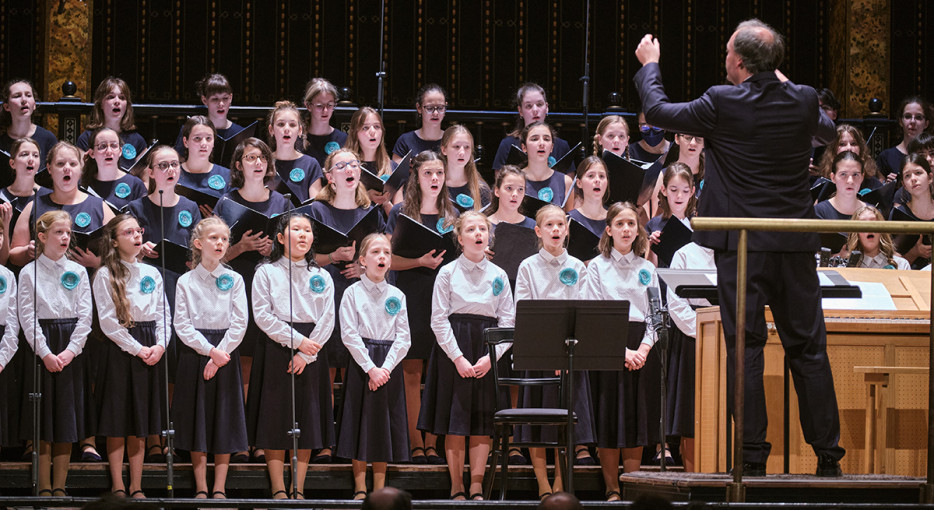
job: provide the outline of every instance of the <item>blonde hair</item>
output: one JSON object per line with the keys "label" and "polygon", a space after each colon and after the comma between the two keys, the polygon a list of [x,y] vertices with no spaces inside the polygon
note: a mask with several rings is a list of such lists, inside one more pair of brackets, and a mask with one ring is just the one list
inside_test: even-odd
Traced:
{"label": "blonde hair", "polygon": [[[459,124],[453,124],[445,130],[440,143],[441,147],[445,147],[457,134],[463,134],[468,137],[471,145],[471,153],[468,158],[465,168],[465,174],[467,178],[467,188],[474,203],[473,210],[480,210],[483,206],[481,198],[483,189],[490,193],[489,187],[479,174],[473,156],[475,147],[474,143],[474,139],[470,130],[463,125]],[[446,170],[448,165],[447,157],[441,152],[441,159],[444,161]]]}
{"label": "blonde hair", "polygon": [[[298,122],[300,133],[296,136],[301,136],[304,132],[305,127],[302,121],[301,114],[296,104],[287,100],[284,100],[276,102],[273,110],[267,115],[267,127],[273,127],[279,115],[286,112],[293,112]],[[274,152],[277,148],[275,135],[267,129],[267,135],[268,145]]]}
{"label": "blonde hair", "polygon": [[[459,238],[461,234],[464,223],[468,220],[474,218],[482,219],[486,226],[488,232],[490,232],[488,243],[492,243],[493,235],[491,231],[491,223],[488,217],[481,212],[470,210],[460,215],[454,224],[454,235]],[[462,246],[460,246],[461,250]]]}
{"label": "blonde hair", "polygon": [[[607,212],[606,223],[607,228],[611,226],[616,216],[627,210],[633,213],[637,220],[637,236],[632,245],[632,249],[637,256],[641,256],[646,250],[648,246],[648,236],[645,230],[638,208],[630,202],[617,202],[612,205]],[[598,247],[599,252],[604,256],[609,257],[614,247],[612,236],[605,229],[599,242]]]}
{"label": "blonde hair", "polygon": [[[36,234],[48,232],[52,225],[57,222],[62,221],[67,222],[70,228],[73,221],[71,215],[67,212],[63,210],[56,210],[43,213],[37,220],[35,224],[35,230]],[[36,253],[40,254],[44,252],[45,244],[37,235],[36,238]]]}
{"label": "blonde hair", "polygon": [[127,294],[126,285],[130,277],[130,271],[121,261],[120,253],[117,247],[117,237],[119,233],[119,225],[125,221],[136,220],[134,216],[122,212],[110,220],[104,227],[104,236],[101,245],[101,255],[102,267],[106,267],[110,273],[110,294],[115,307],[115,312],[121,327],[130,328],[134,325],[131,313],[131,306]]}
{"label": "blonde hair", "polygon": [[[567,213],[559,207],[553,204],[549,204],[538,209],[535,216],[536,226],[542,229],[547,218],[554,215],[560,216],[565,222],[566,227],[567,225]],[[563,245],[567,247],[568,239],[567,232],[566,230]],[[542,238],[538,237],[538,246],[540,249],[543,245]]]}
{"label": "blonde hair", "polygon": [[[896,252],[894,243],[890,234],[886,233],[879,234],[880,246],[880,252],[884,254],[889,264],[896,268],[897,266],[894,256]],[[886,221],[882,214],[876,207],[867,204],[860,207],[852,215],[851,220],[859,220],[859,216],[868,211],[874,215],[876,221]],[[864,251],[860,243],[859,233],[855,232],[850,232],[847,238],[847,251],[851,253],[856,250]]]}
{"label": "blonde hair", "polygon": [[597,125],[593,139],[593,154],[597,156],[601,156],[603,147],[597,140],[598,135],[602,137],[603,133],[613,124],[621,124],[628,138],[630,135],[629,126],[625,119],[619,115],[609,115],[604,117],[603,117]]}
{"label": "blonde hair", "polygon": [[366,253],[369,249],[372,244],[378,240],[385,240],[390,247],[390,255],[392,250],[391,243],[389,238],[386,234],[380,233],[371,233],[364,237],[361,243],[359,251],[359,256],[362,258]]}
{"label": "blonde hair", "polygon": [[213,227],[220,227],[225,230],[229,239],[230,233],[230,229],[226,222],[221,218],[217,216],[211,216],[201,220],[192,230],[189,245],[191,250],[192,260],[192,267],[196,267],[200,264],[202,257],[202,250],[196,247],[193,241],[202,239],[206,230]]}
{"label": "blonde hair", "polygon": [[[157,156],[164,152],[171,152],[176,155],[176,159],[180,159],[177,151],[171,146],[161,144],[152,148],[148,153],[144,164],[147,169],[154,171],[153,165]],[[154,177],[149,179],[148,193],[153,195],[156,191],[156,181]],[[181,167],[179,167],[179,173],[181,173]]]}
{"label": "blonde hair", "polygon": [[[359,163],[359,157],[357,153],[347,148],[341,148],[330,153],[325,161],[323,170],[326,178],[329,174],[332,167],[333,160],[340,154],[351,154]],[[355,202],[358,207],[368,208],[371,204],[365,187],[359,180],[357,186],[355,193]],[[336,191],[331,182],[324,186],[315,198],[316,201],[325,201],[331,204],[336,196]]]}

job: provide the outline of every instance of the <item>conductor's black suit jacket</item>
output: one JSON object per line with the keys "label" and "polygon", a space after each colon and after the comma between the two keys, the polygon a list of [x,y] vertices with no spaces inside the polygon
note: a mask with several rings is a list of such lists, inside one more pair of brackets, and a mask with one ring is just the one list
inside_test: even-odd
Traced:
{"label": "conductor's black suit jacket", "polygon": [[[835,135],[834,123],[820,110],[816,91],[811,87],[780,81],[773,71],[755,74],[739,85],[712,86],[698,99],[685,103],[671,103],[664,92],[658,64],[650,63],[638,71],[633,80],[640,95],[647,122],[670,131],[703,136],[705,144],[705,176],[698,214],[704,217],[815,218],[809,190],[808,167],[813,139],[822,144],[829,143]],[[762,232],[749,232],[748,247],[750,251],[791,252],[816,251],[820,245],[817,234]],[[736,231],[699,231],[694,234],[695,243],[717,250],[736,250],[738,235]]]}

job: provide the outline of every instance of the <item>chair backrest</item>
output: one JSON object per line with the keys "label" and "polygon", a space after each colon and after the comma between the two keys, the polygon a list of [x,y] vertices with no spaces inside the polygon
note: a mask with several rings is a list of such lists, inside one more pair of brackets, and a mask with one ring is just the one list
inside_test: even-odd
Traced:
{"label": "chair backrest", "polygon": [[[561,377],[519,377],[514,375],[513,377],[504,377],[499,372],[498,362],[491,362],[491,368],[496,386],[536,386],[561,385]],[[484,340],[488,347],[490,353],[495,352],[496,346],[506,343],[512,343],[514,334],[514,328],[508,328],[497,327],[485,329],[483,334]],[[495,358],[494,355],[491,360]]]}

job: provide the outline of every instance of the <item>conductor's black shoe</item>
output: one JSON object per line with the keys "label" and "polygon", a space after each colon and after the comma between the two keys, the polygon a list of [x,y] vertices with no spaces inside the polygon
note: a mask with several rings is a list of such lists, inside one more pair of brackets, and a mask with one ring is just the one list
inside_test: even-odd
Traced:
{"label": "conductor's black shoe", "polygon": [[762,477],[766,476],[766,463],[750,462],[743,462],[743,477]]}
{"label": "conductor's black shoe", "polygon": [[820,477],[838,477],[842,476],[842,470],[838,460],[826,454],[818,454],[818,465],[816,471],[816,475]]}

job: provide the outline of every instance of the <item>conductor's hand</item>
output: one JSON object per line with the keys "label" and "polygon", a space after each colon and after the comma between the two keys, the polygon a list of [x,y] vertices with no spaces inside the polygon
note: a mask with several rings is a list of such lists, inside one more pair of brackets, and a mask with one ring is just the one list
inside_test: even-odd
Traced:
{"label": "conductor's hand", "polygon": [[320,343],[313,341],[308,338],[304,338],[298,347],[298,350],[304,354],[311,356],[317,355],[320,350],[322,346]]}
{"label": "conductor's hand", "polygon": [[304,360],[300,355],[296,354],[293,358],[288,367],[287,373],[293,373],[297,375],[301,374],[307,364]]}
{"label": "conductor's hand", "polygon": [[64,367],[64,365],[58,356],[51,353],[42,358],[45,367],[48,371],[53,373],[60,372]]}
{"label": "conductor's hand", "polygon": [[437,250],[433,250],[425,254],[418,259],[418,262],[421,267],[426,267],[433,270],[437,268],[441,263],[443,261],[443,257],[447,250],[442,250],[439,254]]}
{"label": "conductor's hand", "polygon": [[388,370],[378,367],[374,367],[368,371],[369,379],[368,386],[371,391],[375,391],[384,384],[389,381],[390,373]]}
{"label": "conductor's hand", "polygon": [[638,45],[635,51],[636,57],[643,66],[649,63],[657,63],[660,58],[660,46],[658,40],[650,34],[646,34]]}
{"label": "conductor's hand", "polygon": [[209,353],[210,359],[217,368],[225,366],[230,360],[230,355],[226,352],[217,348],[212,348]]}
{"label": "conductor's hand", "polygon": [[454,361],[454,363],[456,368],[459,374],[462,378],[471,378],[476,376],[475,373],[474,367],[468,362],[464,356],[461,356]]}
{"label": "conductor's hand", "polygon": [[484,377],[490,371],[491,365],[491,355],[487,355],[480,358],[477,363],[473,366],[475,377],[480,378]]}

